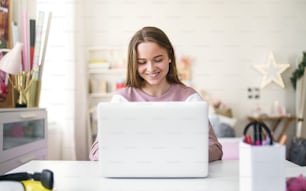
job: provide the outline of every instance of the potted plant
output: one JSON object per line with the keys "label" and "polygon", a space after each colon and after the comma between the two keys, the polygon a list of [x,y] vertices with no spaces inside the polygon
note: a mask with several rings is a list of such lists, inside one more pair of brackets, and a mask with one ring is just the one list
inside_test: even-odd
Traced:
{"label": "potted plant", "polygon": [[304,69],[306,66],[306,52],[303,52],[303,58],[301,62],[296,69],[292,74],[292,76],[290,78],[292,84],[294,89],[296,89],[296,84],[298,79],[302,77],[304,73]]}

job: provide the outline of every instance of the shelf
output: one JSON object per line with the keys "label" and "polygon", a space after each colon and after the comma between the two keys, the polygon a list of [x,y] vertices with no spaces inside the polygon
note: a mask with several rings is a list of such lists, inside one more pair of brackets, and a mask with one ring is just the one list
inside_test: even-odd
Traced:
{"label": "shelf", "polygon": [[110,69],[104,66],[93,66],[89,65],[88,68],[88,72],[91,74],[109,74],[120,75],[124,75],[126,70],[122,68],[118,69]]}
{"label": "shelf", "polygon": [[91,98],[109,98],[113,96],[113,93],[90,93],[89,96]]}
{"label": "shelf", "polygon": [[[101,102],[107,102],[111,101],[112,97],[119,86],[125,81],[126,71],[126,50],[120,47],[89,47],[87,51],[88,55],[87,60],[87,76],[88,84],[87,97],[88,101],[89,117],[91,119],[91,115],[93,111],[95,111],[97,105]],[[95,122],[92,120],[89,120],[89,126],[90,132],[88,137],[90,142],[94,141],[96,137],[96,131],[97,131]]]}

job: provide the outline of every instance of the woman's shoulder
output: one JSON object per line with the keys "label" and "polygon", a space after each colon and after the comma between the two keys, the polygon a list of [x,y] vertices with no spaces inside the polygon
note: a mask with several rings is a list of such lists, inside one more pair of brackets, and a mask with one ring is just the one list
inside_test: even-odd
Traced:
{"label": "woman's shoulder", "polygon": [[175,92],[180,92],[182,93],[191,95],[192,94],[197,93],[197,91],[193,88],[189,86],[181,84],[173,84],[172,87]]}
{"label": "woman's shoulder", "polygon": [[130,94],[131,96],[131,93],[135,91],[135,88],[131,87],[123,87],[125,88],[121,88],[116,90],[114,95],[119,95],[126,98],[127,99]]}
{"label": "woman's shoulder", "polygon": [[122,96],[127,94],[135,90],[133,89],[135,88],[129,87],[126,87],[118,89],[115,91],[115,94],[119,95],[123,95]]}
{"label": "woman's shoulder", "polygon": [[130,101],[142,101],[143,97],[141,92],[140,89],[133,87],[126,87],[116,90],[115,95],[118,95],[124,98],[125,100]]}
{"label": "woman's shoulder", "polygon": [[196,90],[194,88],[180,84],[173,84],[171,89],[169,93],[169,96],[171,96],[173,101],[186,101],[189,97],[193,95],[197,95],[198,94]]}

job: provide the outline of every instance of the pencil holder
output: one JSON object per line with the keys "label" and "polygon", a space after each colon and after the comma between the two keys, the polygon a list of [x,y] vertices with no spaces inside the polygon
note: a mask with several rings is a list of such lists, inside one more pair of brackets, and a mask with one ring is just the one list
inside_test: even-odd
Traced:
{"label": "pencil holder", "polygon": [[[261,191],[272,190],[285,191],[286,186],[285,173],[285,146],[280,144],[271,142],[268,144],[257,144],[254,139],[253,144],[249,143],[244,140],[239,143],[239,166],[240,180],[239,178],[240,191]],[[255,123],[255,130],[262,124]],[[270,132],[268,132],[271,141],[273,139]],[[245,137],[247,136],[246,133],[248,126],[244,132]],[[256,135],[256,130],[252,132]]]}

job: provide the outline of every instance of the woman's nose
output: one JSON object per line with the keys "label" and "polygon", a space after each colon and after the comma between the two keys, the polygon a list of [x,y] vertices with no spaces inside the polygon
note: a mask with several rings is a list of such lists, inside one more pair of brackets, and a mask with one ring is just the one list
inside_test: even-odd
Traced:
{"label": "woman's nose", "polygon": [[153,71],[153,69],[154,67],[152,62],[147,62],[147,67],[146,67],[148,71]]}

